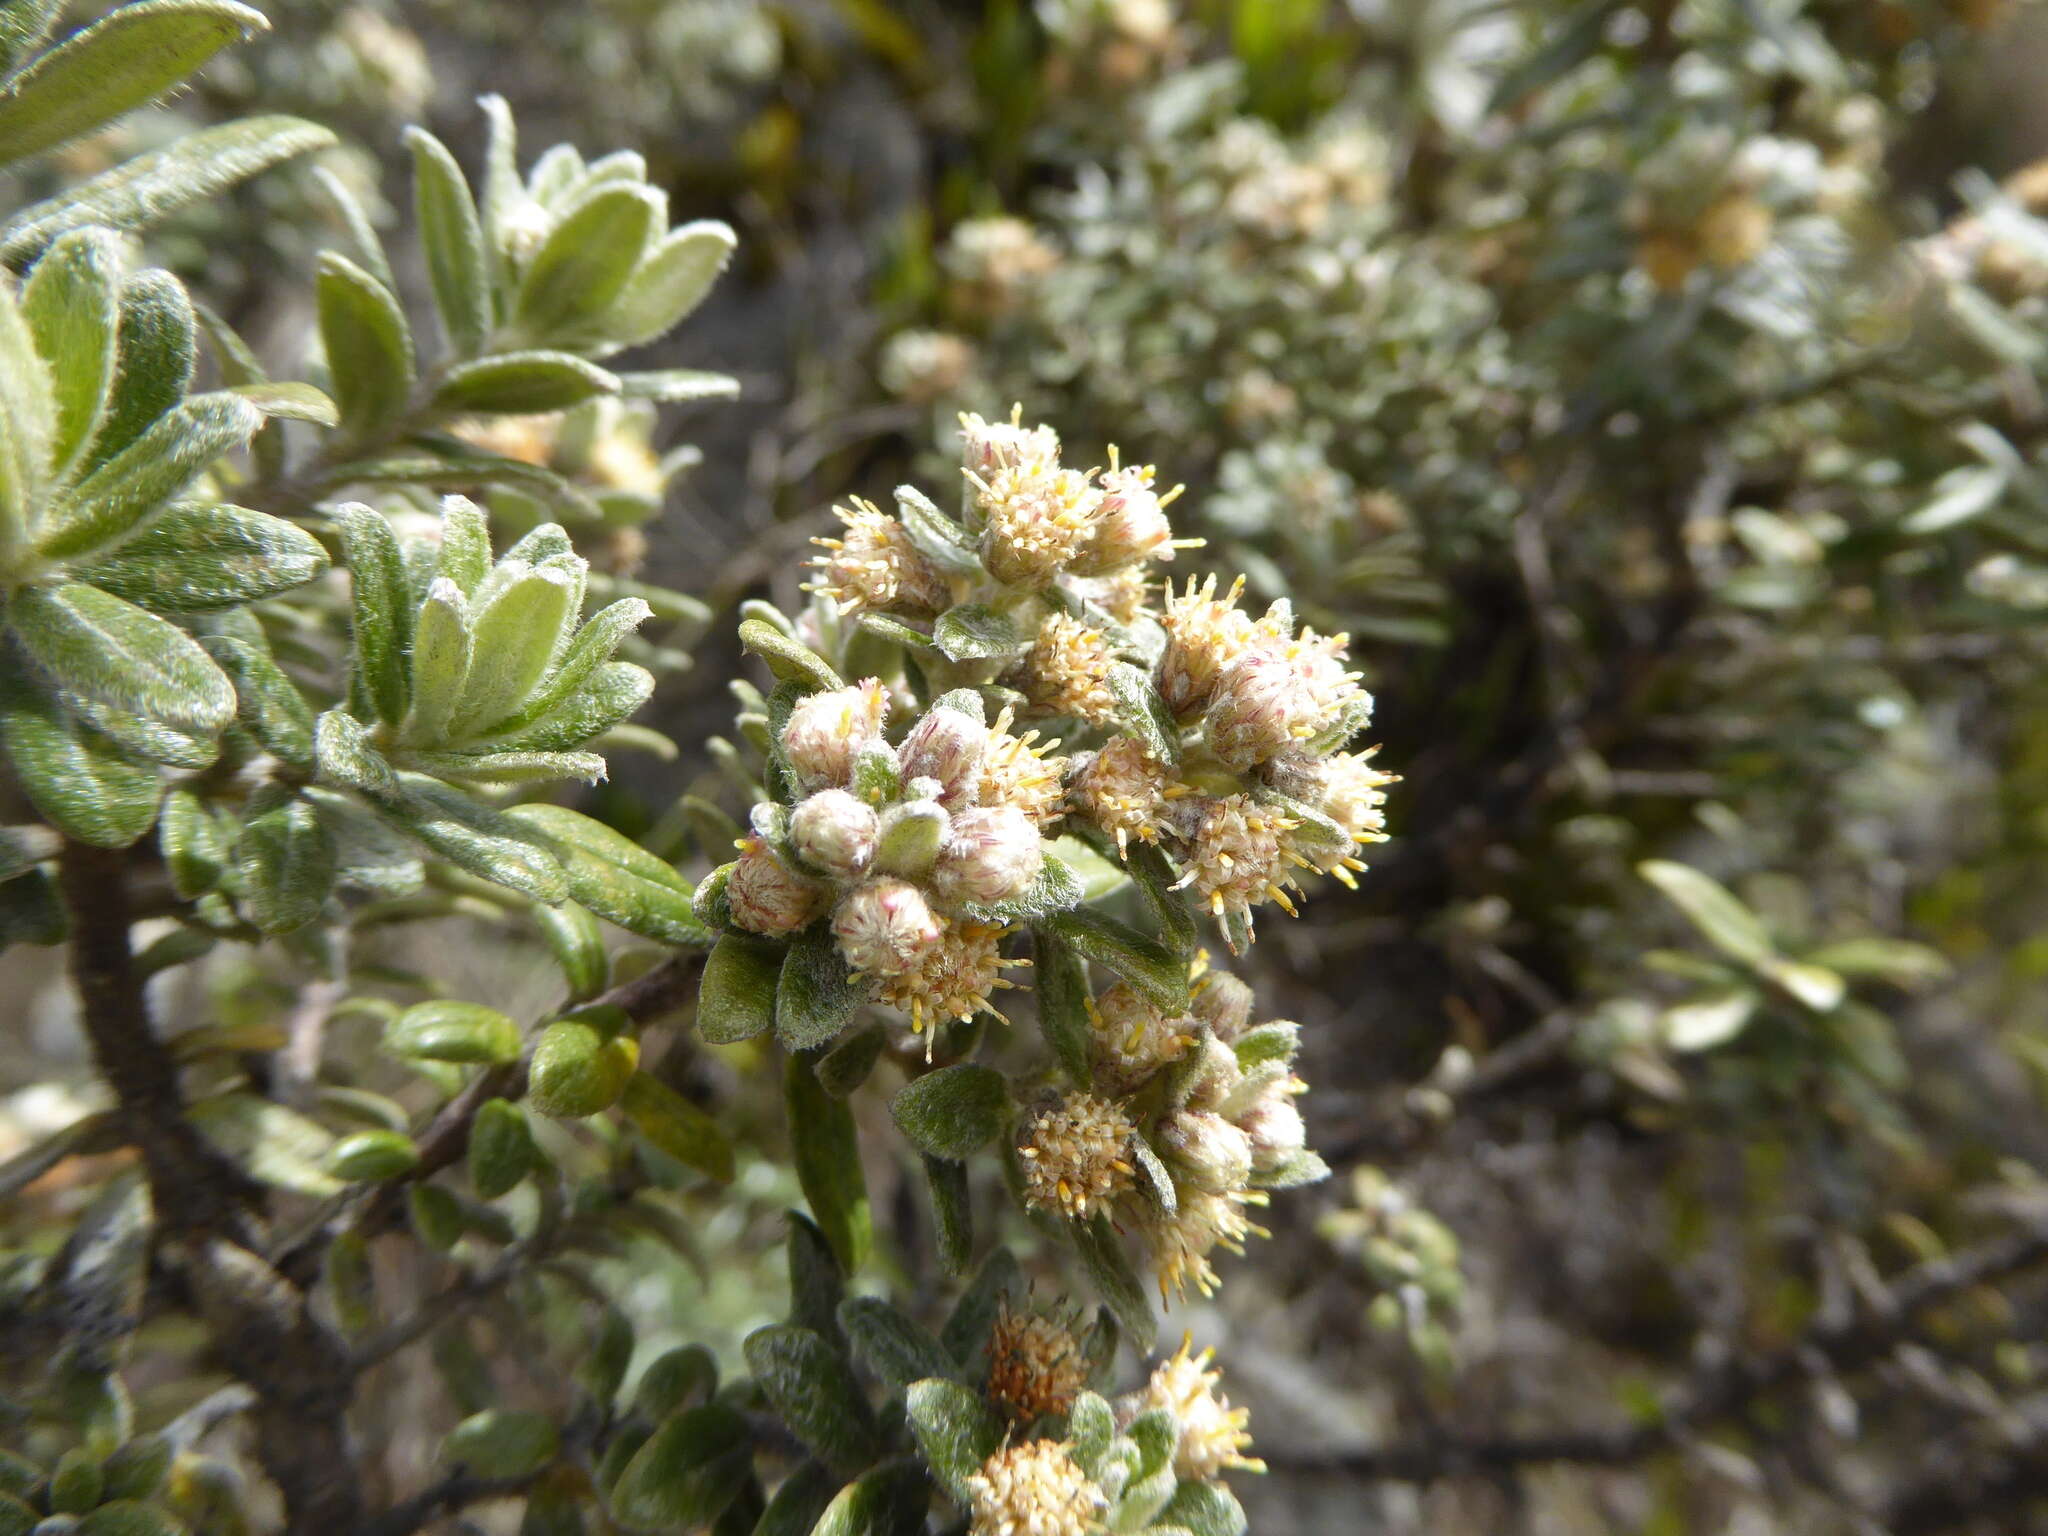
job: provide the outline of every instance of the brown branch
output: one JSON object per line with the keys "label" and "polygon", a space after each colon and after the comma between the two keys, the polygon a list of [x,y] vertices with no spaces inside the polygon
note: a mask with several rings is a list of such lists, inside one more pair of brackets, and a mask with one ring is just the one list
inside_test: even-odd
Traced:
{"label": "brown branch", "polygon": [[545,1468],[533,1473],[488,1479],[463,1473],[453,1474],[370,1521],[364,1528],[366,1536],[409,1536],[442,1518],[482,1502],[524,1495],[550,1470]]}
{"label": "brown branch", "polygon": [[[1338,1473],[1355,1478],[1428,1484],[1445,1479],[1491,1476],[1542,1464],[1623,1465],[1674,1447],[1718,1422],[1742,1413],[1758,1399],[1811,1373],[1816,1360],[1841,1373],[1870,1367],[1905,1342],[1924,1313],[1966,1291],[2048,1263],[2048,1224],[1907,1270],[1890,1289],[1886,1305],[1876,1313],[1812,1327],[1787,1347],[1756,1358],[1734,1357],[1705,1368],[1667,1396],[1658,1418],[1643,1423],[1579,1428],[1537,1435],[1490,1438],[1433,1437],[1359,1450],[1267,1457],[1270,1463],[1287,1471]],[[2031,1477],[2048,1477],[2048,1467],[2033,1467]]]}

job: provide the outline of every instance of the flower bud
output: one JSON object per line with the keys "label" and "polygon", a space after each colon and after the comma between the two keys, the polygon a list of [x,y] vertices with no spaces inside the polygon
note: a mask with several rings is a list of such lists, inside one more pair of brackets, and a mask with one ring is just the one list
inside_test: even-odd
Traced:
{"label": "flower bud", "polygon": [[1241,658],[1219,677],[1211,704],[1205,716],[1212,752],[1226,765],[1240,771],[1281,755],[1314,733],[1322,721],[1317,699],[1305,688],[1289,658],[1276,651],[1256,651]]}
{"label": "flower bud", "polygon": [[837,879],[850,880],[861,874],[874,856],[880,823],[875,810],[845,789],[823,789],[797,805],[790,818],[790,840],[801,860]]}
{"label": "flower bud", "polygon": [[984,479],[1003,467],[1024,464],[1056,463],[1061,449],[1057,434],[1050,426],[1023,427],[1020,414],[1007,422],[988,422],[977,414],[969,413],[961,415],[962,463],[965,469]]}
{"label": "flower bud", "polygon": [[1225,972],[1211,972],[1199,981],[1193,1000],[1192,1011],[1195,1017],[1208,1025],[1218,1039],[1233,1044],[1248,1028],[1254,998],[1253,989],[1239,977]]}
{"label": "flower bud", "polygon": [[1233,1048],[1210,1036],[1201,1045],[1201,1063],[1194,1071],[1185,1106],[1192,1109],[1212,1109],[1219,1105],[1244,1078]]}
{"label": "flower bud", "polygon": [[928,777],[939,784],[938,801],[951,811],[975,804],[983,754],[988,732],[985,724],[966,713],[946,705],[931,708],[910,730],[898,752],[904,778]]}
{"label": "flower bud", "polygon": [[1183,1109],[1166,1116],[1159,1124],[1157,1136],[1159,1146],[1173,1161],[1188,1183],[1208,1193],[1219,1194],[1247,1187],[1253,1165],[1253,1147],[1247,1133],[1212,1111]]}
{"label": "flower bud", "polygon": [[1252,1172],[1261,1176],[1273,1174],[1306,1150],[1306,1130],[1303,1116],[1291,1097],[1304,1086],[1297,1077],[1275,1084],[1275,1090],[1261,1096],[1238,1120],[1238,1128],[1248,1136],[1252,1153]]}
{"label": "flower bud", "polygon": [[851,774],[855,756],[867,742],[880,738],[888,707],[887,695],[878,679],[868,679],[857,685],[810,695],[796,702],[781,735],[783,750],[801,787],[807,790],[847,784]]}
{"label": "flower bud", "polygon": [[1096,576],[1153,558],[1172,558],[1172,528],[1162,500],[1152,486],[1153,467],[1131,465],[1105,472],[1097,481],[1104,495],[1081,551],[1068,568],[1077,575]]}
{"label": "flower bud", "polygon": [[885,878],[864,884],[843,898],[834,914],[832,928],[842,954],[852,969],[870,975],[895,976],[915,968],[922,956],[940,943],[943,931],[923,892],[905,880]]}
{"label": "flower bud", "polygon": [[726,899],[733,921],[748,931],[771,936],[789,935],[804,927],[823,910],[829,893],[823,886],[783,864],[760,837],[750,837],[743,842],[741,856],[734,866],[726,886]]}
{"label": "flower bud", "polygon": [[932,871],[932,887],[942,901],[949,904],[1001,902],[1021,895],[1039,875],[1044,863],[1043,847],[1037,827],[1026,813],[1010,805],[966,810],[953,818],[950,833]]}

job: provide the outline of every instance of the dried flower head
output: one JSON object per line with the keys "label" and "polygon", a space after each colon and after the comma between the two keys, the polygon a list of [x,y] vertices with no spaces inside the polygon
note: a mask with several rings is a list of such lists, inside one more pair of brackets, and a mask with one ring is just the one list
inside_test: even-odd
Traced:
{"label": "dried flower head", "polygon": [[1013,713],[1006,706],[989,730],[980,765],[979,799],[983,805],[1011,805],[1024,812],[1036,825],[1045,826],[1064,812],[1063,777],[1067,759],[1048,755],[1059,743],[1053,740],[1040,744],[1037,730],[1028,730],[1019,735],[1010,733]]}
{"label": "dried flower head", "polygon": [[750,932],[779,937],[799,931],[823,912],[830,896],[827,888],[783,863],[760,837],[748,837],[740,842],[741,855],[731,871],[726,888],[726,899],[733,921]]}
{"label": "dried flower head", "polygon": [[1129,1093],[1148,1081],[1163,1067],[1183,1055],[1195,1036],[1186,1017],[1169,1018],[1126,983],[1118,982],[1088,1003],[1094,1034],[1094,1062],[1097,1078],[1113,1092]]}
{"label": "dried flower head", "polygon": [[1185,1336],[1178,1352],[1156,1368],[1142,1393],[1139,1412],[1164,1408],[1172,1414],[1179,1431],[1173,1460],[1177,1476],[1207,1482],[1232,1469],[1260,1473],[1266,1470],[1263,1462],[1243,1455],[1253,1441],[1248,1429],[1249,1410],[1233,1407],[1218,1389],[1222,1372],[1209,1368],[1215,1351],[1206,1349],[1198,1355],[1191,1354],[1191,1339]]}
{"label": "dried flower head", "polygon": [[1003,1447],[988,1458],[977,1472],[964,1479],[971,1498],[970,1536],[1087,1536],[1100,1528],[1098,1516],[1108,1503],[1101,1489],[1081,1470],[1065,1444],[1048,1438]]}
{"label": "dried flower head", "polygon": [[1065,1412],[1087,1384],[1088,1366],[1068,1319],[1013,1310],[1006,1297],[1001,1300],[987,1346],[989,1365],[986,1386],[988,1397],[1015,1421],[1025,1423],[1044,1415]]}
{"label": "dried flower head", "polygon": [[841,615],[867,610],[929,617],[942,611],[952,599],[945,577],[922,555],[901,522],[864,499],[855,498],[852,506],[832,509],[845,528],[843,537],[820,537],[811,541],[825,551],[809,562],[816,575],[804,588],[830,600]]}
{"label": "dried flower head", "polygon": [[1136,1174],[1129,1157],[1136,1126],[1117,1103],[1082,1091],[1039,1110],[1030,1119],[1018,1146],[1023,1168],[1026,1202],[1033,1209],[1084,1221],[1129,1190]]}
{"label": "dried flower head", "polygon": [[849,781],[855,755],[871,742],[881,740],[889,705],[887,693],[881,681],[871,678],[849,687],[816,693],[796,701],[780,739],[791,768],[804,789],[844,786]]}
{"label": "dried flower head", "polygon": [[1075,777],[1067,795],[1075,810],[1117,841],[1119,852],[1127,855],[1131,842],[1157,842],[1162,829],[1162,818],[1170,798],[1187,793],[1139,740],[1126,736],[1112,740],[1093,756]]}
{"label": "dried flower head", "polygon": [[1026,654],[1016,682],[1036,707],[1053,714],[1072,716],[1094,724],[1105,724],[1114,718],[1118,702],[1105,683],[1116,650],[1103,633],[1066,614],[1054,614],[1041,624],[1030,651]]}
{"label": "dried flower head", "polygon": [[831,926],[843,957],[855,972],[886,979],[915,972],[941,941],[943,927],[921,888],[905,880],[885,877],[857,887],[839,902]]}

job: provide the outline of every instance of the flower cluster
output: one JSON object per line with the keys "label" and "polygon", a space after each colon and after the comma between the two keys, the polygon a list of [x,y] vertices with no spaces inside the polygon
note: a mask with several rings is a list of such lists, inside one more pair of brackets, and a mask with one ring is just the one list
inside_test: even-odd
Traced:
{"label": "flower cluster", "polygon": [[791,807],[763,801],[726,881],[725,898],[733,923],[755,934],[784,938],[826,917],[840,956],[876,999],[910,1014],[914,1030],[991,1010],[991,994],[1014,984],[1000,976],[1004,967],[1025,963],[1000,957],[1004,906],[1026,897],[1046,867],[1041,826],[1058,808],[1059,760],[1045,758],[1034,733],[1012,734],[1008,714],[986,722],[975,694],[948,695],[917,720],[897,744],[887,738],[890,698],[878,679],[811,695],[794,703],[778,742],[797,795]]}
{"label": "flower cluster", "polygon": [[1293,913],[1297,870],[1312,870],[1352,883],[1357,846],[1384,838],[1383,789],[1392,778],[1374,767],[1372,751],[1346,752],[1341,748],[1370,715],[1371,699],[1345,664],[1345,638],[1296,627],[1284,601],[1255,618],[1238,607],[1241,581],[1220,594],[1212,577],[1168,594],[1161,619],[1167,640],[1153,677],[1157,696],[1174,728],[1165,752],[1139,736],[1122,736],[1077,763],[1069,798],[1076,814],[1108,835],[1126,855],[1132,842],[1160,844],[1182,871],[1180,881],[1221,924],[1234,950],[1251,938],[1251,908],[1271,901]]}
{"label": "flower cluster", "polygon": [[[1240,980],[1196,961],[1189,1012],[1171,1018],[1124,982],[1111,986],[1090,1003],[1092,1083],[1042,1105],[1024,1118],[1017,1145],[1024,1201],[1032,1209],[1082,1222],[1107,1209],[1127,1215],[1149,1250],[1161,1294],[1211,1293],[1218,1283],[1211,1256],[1218,1249],[1239,1253],[1246,1238],[1262,1234],[1246,1213],[1267,1201],[1266,1190],[1317,1180],[1327,1171],[1306,1145],[1305,1123],[1294,1101],[1308,1086],[1290,1068],[1297,1044],[1297,1026],[1283,1021],[1252,1025],[1252,990]],[[1151,1189],[1139,1176],[1140,1163],[1163,1170],[1171,1190]]]}

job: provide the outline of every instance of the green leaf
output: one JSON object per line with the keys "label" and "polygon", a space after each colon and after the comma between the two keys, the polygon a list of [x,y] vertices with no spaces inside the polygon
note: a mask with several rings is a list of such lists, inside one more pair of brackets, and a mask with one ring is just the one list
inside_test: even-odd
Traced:
{"label": "green leaf", "polygon": [[1001,1073],[979,1064],[961,1063],[930,1072],[908,1083],[890,1103],[891,1114],[903,1134],[925,1153],[937,1157],[961,1161],[1002,1134],[1008,1126],[1010,1106],[1009,1088]]}
{"label": "green leaf", "polygon": [[74,1536],[184,1536],[184,1527],[169,1515],[142,1501],[122,1499],[103,1502],[85,1514],[74,1528]]}
{"label": "green leaf", "polygon": [[971,1503],[967,1482],[1004,1443],[1003,1424],[981,1394],[949,1378],[950,1370],[941,1370],[909,1387],[905,1399],[908,1416],[926,1463],[957,1503]]}
{"label": "green leaf", "polygon": [[1157,1515],[1157,1523],[1163,1526],[1180,1527],[1193,1536],[1244,1536],[1249,1527],[1246,1514],[1230,1491],[1220,1483],[1182,1480],[1170,1501]]}
{"label": "green leaf", "polygon": [[325,1169],[336,1177],[349,1182],[384,1182],[404,1176],[419,1164],[418,1149],[409,1137],[392,1130],[369,1130],[350,1135],[335,1143],[325,1160]]}
{"label": "green leaf", "polygon": [[1093,1025],[1088,1011],[1091,998],[1084,963],[1075,948],[1043,924],[1033,929],[1033,978],[1041,1033],[1063,1071],[1073,1085],[1086,1087],[1092,1080]]}
{"label": "green leaf", "polygon": [[95,465],[110,461],[186,397],[196,359],[196,321],[189,295],[174,276],[157,268],[130,274],[120,286],[116,371],[98,428],[84,454],[83,463]]}
{"label": "green leaf", "polygon": [[669,1350],[649,1363],[639,1379],[633,1399],[633,1411],[658,1422],[680,1412],[694,1397],[709,1401],[717,1390],[719,1373],[716,1359],[707,1347],[698,1342]]}
{"label": "green leaf", "polygon": [[408,703],[408,671],[406,651],[410,641],[412,614],[403,554],[389,522],[382,514],[359,502],[337,508],[342,549],[351,577],[355,672],[362,692],[382,720],[396,725],[404,719]]}
{"label": "green leaf", "polygon": [[57,242],[40,258],[21,293],[21,313],[35,339],[35,350],[48,369],[55,414],[49,449],[50,469],[59,476],[87,444],[98,424],[116,373],[120,301],[120,259],[113,242],[103,231],[76,231]]}
{"label": "green leaf", "polygon": [[250,603],[306,584],[328,567],[329,558],[319,542],[292,522],[232,505],[195,503],[172,507],[116,547],[112,553],[77,571],[81,580],[153,611],[177,613],[209,612]]}
{"label": "green leaf", "polygon": [[1031,642],[1009,618],[981,604],[965,603],[951,608],[935,621],[932,640],[949,659],[956,661],[1012,656],[1023,650]]}
{"label": "green leaf", "polygon": [[314,166],[311,177],[332,207],[338,221],[348,235],[356,257],[367,272],[394,295],[400,291],[386,252],[370,216],[355,192],[342,178],[324,166]]}
{"label": "green leaf", "polygon": [[0,76],[10,75],[29,61],[45,42],[63,9],[63,0],[9,0],[8,4],[0,5]]}
{"label": "green leaf", "polygon": [[613,1486],[609,1502],[613,1514],[626,1525],[663,1530],[698,1529],[714,1521],[738,1493],[750,1468],[752,1439],[744,1419],[723,1404],[706,1404],[675,1415],[664,1421],[633,1456]]}
{"label": "green leaf", "polygon": [[492,326],[492,292],[482,225],[467,182],[451,153],[432,134],[417,126],[407,128],[402,139],[414,156],[416,215],[436,304],[450,348],[459,357],[470,357],[481,350]]}
{"label": "green leaf", "polygon": [[991,1253],[959,1299],[941,1334],[942,1342],[954,1359],[970,1370],[977,1369],[983,1359],[986,1344],[1004,1298],[1023,1296],[1027,1285],[1015,1256],[1006,1248],[997,1248]]}
{"label": "green leaf", "polygon": [[267,418],[300,421],[327,427],[339,425],[339,411],[333,400],[323,391],[312,385],[296,381],[266,381],[231,384],[227,392],[249,402]]}
{"label": "green leaf", "polygon": [[83,698],[97,700],[193,734],[216,732],[234,717],[236,702],[232,685],[197,642],[175,626],[118,597],[80,582],[52,588],[31,588],[15,593],[7,613],[17,639],[30,658],[59,684]]}
{"label": "green leaf", "polygon": [[269,26],[262,14],[227,0],[145,0],[120,7],[41,57],[11,81],[0,98],[0,163],[18,160],[65,143],[176,87],[222,48]]}
{"label": "green leaf", "polygon": [[721,1183],[730,1183],[735,1174],[734,1147],[713,1118],[647,1072],[637,1072],[627,1082],[622,1101],[622,1110],[644,1137],[662,1152],[691,1169]]}
{"label": "green leaf", "polygon": [[986,576],[973,544],[958,523],[943,513],[923,493],[912,486],[902,484],[895,492],[899,518],[916,548],[947,574],[973,578]]}
{"label": "green leaf", "polygon": [[821,1335],[807,1328],[783,1325],[759,1329],[745,1339],[744,1352],[750,1370],[786,1427],[825,1463],[847,1474],[867,1466],[878,1452],[880,1440],[872,1411],[846,1357]]}
{"label": "green leaf", "polygon": [[50,382],[27,321],[17,303],[11,283],[0,283],[0,546],[11,553],[27,543],[40,514],[50,470],[51,439],[57,425]]}
{"label": "green leaf", "polygon": [[1067,942],[1080,956],[1117,973],[1170,1018],[1185,1013],[1189,1007],[1188,966],[1163,945],[1124,924],[1086,907],[1048,915],[1039,925]]}
{"label": "green leaf", "polygon": [[478,1476],[488,1478],[517,1477],[539,1471],[560,1453],[560,1437],[553,1422],[544,1413],[494,1408],[466,1418],[447,1434],[440,1451],[443,1464],[461,1467]]}
{"label": "green leaf", "polygon": [[572,1002],[585,1002],[603,991],[609,975],[609,960],[600,923],[587,909],[570,900],[558,906],[535,905],[530,914],[560,966]]}
{"label": "green leaf", "polygon": [[865,1263],[872,1245],[872,1219],[854,1122],[848,1104],[824,1094],[808,1057],[792,1053],[785,1062],[786,1122],[797,1176],[811,1211],[843,1270],[856,1273]]}
{"label": "green leaf", "polygon": [[278,934],[301,928],[318,917],[333,884],[336,864],[334,843],[315,807],[296,794],[245,819],[236,848],[236,862],[241,881],[240,905],[251,921],[265,933]]}
{"label": "green leaf", "polygon": [[537,1111],[552,1118],[580,1118],[603,1112],[619,1100],[636,1067],[637,1050],[629,1039],[609,1038],[585,1019],[571,1017],[553,1022],[542,1031],[529,1066],[529,1100]]}
{"label": "green leaf", "polygon": [[179,788],[166,797],[158,825],[159,847],[174,890],[181,899],[191,900],[216,887],[228,864],[228,849],[219,823],[193,792]]}
{"label": "green leaf", "polygon": [[414,381],[414,349],[410,329],[396,298],[380,281],[343,256],[331,251],[321,253],[315,287],[318,323],[343,432],[358,440],[370,439],[398,421],[407,407]]}
{"label": "green leaf", "polygon": [[517,1023],[506,1014],[484,1005],[453,999],[435,999],[408,1007],[387,1025],[381,1045],[387,1052],[410,1059],[468,1064],[503,1064],[518,1060],[522,1047],[522,1033]]}
{"label": "green leaf", "polygon": [[62,233],[94,224],[112,229],[134,229],[156,222],[182,206],[205,200],[279,162],[338,142],[332,131],[300,119],[279,115],[238,120],[182,136],[167,148],[139,156],[15,214],[0,231],[0,261],[20,263]]}
{"label": "green leaf", "polygon": [[1078,1253],[1099,1295],[1142,1355],[1150,1352],[1156,1333],[1156,1321],[1144,1289],[1132,1268],[1123,1241],[1105,1213],[1098,1213],[1091,1222],[1075,1224],[1072,1229]]}
{"label": "green leaf", "polygon": [[890,1391],[898,1391],[928,1377],[951,1375],[955,1366],[938,1340],[914,1320],[884,1300],[858,1296],[844,1301],[837,1312],[840,1326],[858,1356]]}
{"label": "green leaf", "polygon": [[565,410],[590,399],[621,394],[621,378],[598,366],[566,352],[534,350],[499,354],[459,365],[447,371],[434,395],[436,407],[456,412],[532,414]]}
{"label": "green leaf", "polygon": [[790,1321],[838,1343],[844,1339],[838,1324],[838,1309],[844,1298],[844,1280],[842,1270],[823,1231],[801,1212],[790,1211],[786,1255],[790,1300]]}
{"label": "green leaf", "polygon": [[846,1099],[863,1085],[887,1048],[888,1032],[879,1025],[870,1025],[842,1036],[818,1061],[816,1069],[821,1087],[833,1098]]}
{"label": "green leaf", "polygon": [[367,729],[344,710],[334,709],[319,715],[314,729],[315,755],[319,776],[323,781],[381,797],[396,797],[399,793],[399,781],[388,763],[371,745]]}
{"label": "green leaf", "polygon": [[575,696],[530,724],[514,729],[504,724],[484,734],[480,741],[487,749],[509,751],[574,749],[613,729],[639,710],[653,692],[653,677],[644,668],[629,662],[613,662],[601,665]]}
{"label": "green leaf", "polygon": [[621,397],[671,404],[688,403],[710,399],[731,399],[740,396],[740,384],[736,378],[720,373],[689,369],[666,369],[647,371],[623,372],[617,375]]}
{"label": "green leaf", "polygon": [[1130,663],[1116,662],[1110,667],[1104,682],[1117,703],[1116,721],[1131,735],[1140,741],[1157,760],[1169,764],[1179,763],[1181,754],[1180,736],[1170,712],[1146,673]]}
{"label": "green leaf", "polygon": [[262,424],[261,414],[252,404],[231,393],[215,393],[189,398],[163,415],[126,448],[88,475],[51,508],[37,545],[42,555],[67,561],[100,548],[130,532],[150,512],[181,496],[218,458],[246,444]]}
{"label": "green leaf", "polygon": [[540,1165],[540,1156],[524,1111],[517,1105],[499,1097],[483,1103],[472,1123],[466,1155],[472,1182],[479,1196],[493,1200],[509,1192]]}
{"label": "green leaf", "polygon": [[966,1164],[925,1156],[920,1159],[932,1204],[936,1241],[942,1269],[949,1276],[965,1275],[972,1256],[973,1228],[972,1208]]}
{"label": "green leaf", "polygon": [[641,345],[661,338],[697,308],[726,264],[737,242],[731,227],[719,221],[698,221],[679,227],[660,239],[625,285],[607,325],[612,338],[627,345]]}
{"label": "green leaf", "polygon": [[731,933],[719,937],[707,957],[699,987],[696,1024],[703,1039],[711,1044],[732,1044],[767,1032],[774,1025],[777,988],[784,955],[784,945],[749,934]]}
{"label": "green leaf", "polygon": [[17,685],[0,698],[0,730],[15,777],[42,818],[73,839],[99,847],[124,848],[141,838],[154,824],[163,787],[158,771],[119,752],[110,741],[37,691]]}
{"label": "green leaf", "polygon": [[1731,959],[1753,966],[1772,957],[1773,944],[1760,919],[1722,884],[1688,866],[1666,860],[1650,860],[1637,864],[1637,873],[1659,889],[1706,939]]}
{"label": "green leaf", "polygon": [[571,894],[561,865],[523,823],[425,775],[401,773],[396,793],[376,801],[376,809],[396,826],[438,854],[474,874],[550,905]]}
{"label": "green leaf", "polygon": [[203,647],[234,683],[237,695],[237,720],[264,748],[287,764],[309,771],[315,763],[315,719],[301,691],[276,662],[253,619],[239,633],[247,638],[225,635],[207,635],[200,640]]}
{"label": "green leaf", "polygon": [[446,742],[466,688],[474,652],[474,636],[467,599],[456,582],[438,575],[430,584],[415,616],[410,663],[410,710],[400,735],[405,744]]}
{"label": "green leaf", "polygon": [[799,683],[810,691],[826,691],[844,687],[844,682],[821,656],[762,619],[748,619],[739,626],[738,635],[743,648],[761,657],[778,680]]}
{"label": "green leaf", "polygon": [[806,1050],[828,1043],[842,1031],[868,997],[868,985],[851,973],[827,926],[816,923],[790,941],[779,975],[776,1000],[776,1030],[778,1042],[788,1051]]}
{"label": "green leaf", "polygon": [[806,1461],[780,1486],[750,1536],[811,1536],[840,1487],[840,1479],[816,1461]]}
{"label": "green leaf", "polygon": [[[498,588],[474,618],[473,657],[464,687],[463,698],[449,729],[457,735],[477,735],[513,715],[527,700],[559,652],[566,628],[573,624],[583,585],[579,574],[550,564],[535,567]],[[488,581],[478,595],[481,600],[492,586]]]}
{"label": "green leaf", "polygon": [[535,255],[522,280],[513,311],[520,334],[537,341],[564,335],[578,335],[599,328],[635,271],[664,214],[662,200],[654,189],[641,185],[611,183],[600,186],[564,216]]}
{"label": "green leaf", "polygon": [[533,692],[523,709],[495,729],[509,735],[542,721],[569,702],[599,675],[620,644],[652,614],[648,602],[638,597],[623,597],[607,605],[579,628],[544,683]]}
{"label": "green leaf", "polygon": [[565,873],[569,896],[604,919],[641,936],[673,945],[706,946],[713,936],[698,923],[692,904],[693,887],[672,866],[613,829],[565,807],[535,804],[513,808],[508,817],[555,853]]}
{"label": "green leaf", "polygon": [[1870,936],[1839,941],[1813,950],[1802,957],[1806,962],[1849,977],[1875,976],[1905,988],[1943,979],[1953,972],[1950,962],[1936,950],[1914,942],[1878,936]]}
{"label": "green leaf", "polygon": [[930,1495],[929,1483],[922,1467],[912,1458],[904,1458],[879,1465],[839,1491],[812,1529],[809,1536],[917,1536],[924,1530]]}

